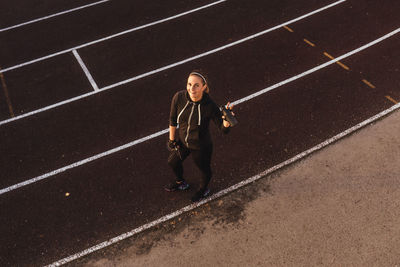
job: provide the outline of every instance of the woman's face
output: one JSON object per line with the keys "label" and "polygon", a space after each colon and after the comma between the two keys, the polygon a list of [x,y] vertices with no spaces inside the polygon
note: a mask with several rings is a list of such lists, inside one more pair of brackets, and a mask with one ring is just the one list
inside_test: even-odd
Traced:
{"label": "woman's face", "polygon": [[187,90],[192,101],[196,102],[202,99],[203,93],[207,86],[206,85],[205,83],[203,86],[203,79],[196,75],[191,75],[188,77],[187,86]]}

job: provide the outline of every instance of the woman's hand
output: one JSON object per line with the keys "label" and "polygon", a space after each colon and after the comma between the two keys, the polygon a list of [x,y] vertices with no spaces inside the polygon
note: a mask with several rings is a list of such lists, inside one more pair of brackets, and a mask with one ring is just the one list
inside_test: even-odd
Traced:
{"label": "woman's hand", "polygon": [[[231,126],[229,122],[226,120],[225,116],[222,116],[224,128],[225,127],[227,128]],[[229,101],[226,105],[226,109],[230,110],[231,112],[233,109],[234,105],[231,105]],[[236,115],[233,113],[232,111],[232,115]]]}
{"label": "woman's hand", "polygon": [[177,141],[175,140],[171,140],[169,139],[167,143],[167,148],[169,151],[173,151],[174,150],[179,149],[179,145]]}

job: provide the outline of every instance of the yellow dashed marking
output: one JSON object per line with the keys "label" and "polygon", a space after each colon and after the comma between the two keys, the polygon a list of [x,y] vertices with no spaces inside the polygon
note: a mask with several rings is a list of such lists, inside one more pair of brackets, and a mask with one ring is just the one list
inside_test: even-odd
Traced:
{"label": "yellow dashed marking", "polygon": [[343,68],[347,70],[350,70],[350,68],[344,64],[339,61],[337,62],[335,62]]}
{"label": "yellow dashed marking", "polygon": [[303,39],[304,41],[305,42],[310,45],[310,46],[315,47],[315,44],[314,44],[308,40],[307,39]]}
{"label": "yellow dashed marking", "polygon": [[[350,68],[344,64],[339,61],[337,61],[335,62],[343,68],[347,70],[350,70]],[[332,60],[336,59],[335,58],[326,52],[324,52],[324,55],[331,59]]]}
{"label": "yellow dashed marking", "polygon": [[395,104],[399,103],[398,102],[389,96],[386,96],[387,99]]}
{"label": "yellow dashed marking", "polygon": [[324,55],[333,60],[335,58],[326,52],[324,52]]}
{"label": "yellow dashed marking", "polygon": [[292,29],[287,26],[283,26],[284,28],[290,32],[294,32]]}
{"label": "yellow dashed marking", "polygon": [[374,88],[372,89],[376,88],[373,84],[368,81],[364,79],[362,81],[367,85],[372,88]]}
{"label": "yellow dashed marking", "polygon": [[9,110],[11,117],[13,117],[15,116],[13,110],[10,98],[9,97],[7,86],[5,82],[4,76],[2,72],[0,67],[0,76],[1,82],[3,89],[6,100]]}

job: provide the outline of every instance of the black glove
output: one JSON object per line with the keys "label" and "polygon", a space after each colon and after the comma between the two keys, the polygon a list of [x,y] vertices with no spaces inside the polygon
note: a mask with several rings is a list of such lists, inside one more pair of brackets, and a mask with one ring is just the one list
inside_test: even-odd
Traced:
{"label": "black glove", "polygon": [[178,142],[175,140],[168,140],[167,145],[168,150],[171,151],[172,151],[179,148]]}

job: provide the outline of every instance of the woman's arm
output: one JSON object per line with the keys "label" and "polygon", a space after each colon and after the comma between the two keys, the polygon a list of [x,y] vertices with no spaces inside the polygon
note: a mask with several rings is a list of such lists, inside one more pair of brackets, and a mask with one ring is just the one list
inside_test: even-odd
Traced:
{"label": "woman's arm", "polygon": [[171,104],[169,120],[169,140],[175,140],[176,136],[177,120],[177,109],[178,93],[176,93],[173,98]]}
{"label": "woman's arm", "polygon": [[171,126],[170,124],[169,129],[169,140],[176,140],[176,128],[178,127],[174,126]]}

